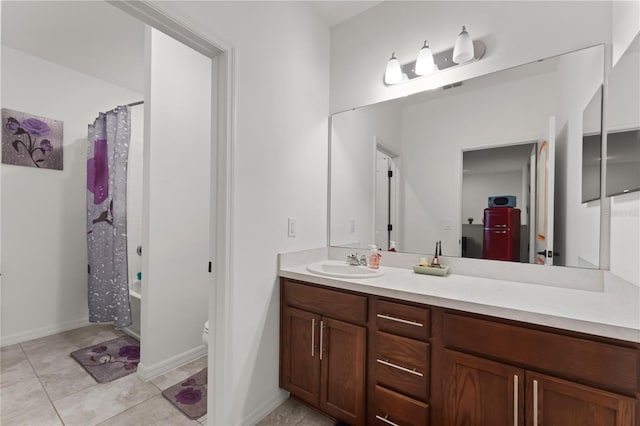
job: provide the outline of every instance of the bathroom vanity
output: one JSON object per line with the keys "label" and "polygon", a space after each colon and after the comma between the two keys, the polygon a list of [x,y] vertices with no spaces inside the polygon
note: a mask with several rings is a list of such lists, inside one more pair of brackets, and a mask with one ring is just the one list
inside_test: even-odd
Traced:
{"label": "bathroom vanity", "polygon": [[[310,273],[302,266],[280,266],[281,314],[280,386],[297,398],[335,418],[353,425],[489,425],[640,426],[640,332],[635,312],[613,312],[634,307],[634,301],[622,301],[633,294],[605,287],[600,291],[586,291],[463,276],[434,277],[420,276],[402,268],[384,267],[385,276],[365,279],[333,278]],[[596,322],[596,316],[610,317],[609,324]]]}

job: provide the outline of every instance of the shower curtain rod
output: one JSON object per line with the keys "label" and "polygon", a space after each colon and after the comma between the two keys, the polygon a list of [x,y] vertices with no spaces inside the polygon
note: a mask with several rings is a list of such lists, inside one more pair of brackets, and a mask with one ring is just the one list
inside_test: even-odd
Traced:
{"label": "shower curtain rod", "polygon": [[[136,101],[138,102],[133,102],[126,105],[126,106],[130,107],[144,104],[144,101]],[[115,112],[117,108],[117,107],[107,111],[106,112],[106,113]]]}

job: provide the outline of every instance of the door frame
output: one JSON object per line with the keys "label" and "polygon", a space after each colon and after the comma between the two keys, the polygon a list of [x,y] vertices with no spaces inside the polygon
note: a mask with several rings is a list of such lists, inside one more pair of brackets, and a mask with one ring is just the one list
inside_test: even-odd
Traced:
{"label": "door frame", "polygon": [[[389,157],[394,165],[394,174],[392,182],[392,190],[394,194],[394,198],[387,201],[391,204],[391,217],[395,218],[393,233],[395,239],[396,247],[401,247],[400,234],[401,227],[400,223],[400,170],[399,163],[400,155],[394,152],[382,138],[376,135],[373,139],[373,189],[372,212],[372,243],[376,245],[376,225],[377,201],[377,156],[379,152]],[[383,251],[387,251],[387,247],[377,247]]]}
{"label": "door frame", "polygon": [[[456,216],[456,224],[453,228],[457,233],[457,237],[458,246],[457,253],[453,256],[462,257],[462,230],[463,220],[462,215],[464,200],[463,194],[464,172],[464,153],[471,151],[508,147],[518,145],[525,145],[529,144],[536,148],[537,153],[537,143],[539,140],[539,136],[525,136],[517,138],[500,141],[496,140],[486,144],[475,144],[461,147],[458,153],[456,166],[458,171],[456,173],[458,193],[458,212]],[[536,218],[530,213],[528,218],[530,229],[532,228],[532,220]],[[535,243],[535,239],[530,239],[529,244],[531,248]]]}
{"label": "door frame", "polygon": [[209,424],[229,424],[231,419],[229,409],[232,405],[228,391],[230,385],[229,364],[232,358],[229,352],[231,336],[230,325],[231,288],[233,284],[231,271],[232,257],[231,249],[234,187],[232,178],[235,138],[235,48],[223,38],[202,27],[197,28],[187,23],[188,19],[170,5],[149,0],[142,0],[133,2],[118,0],[104,0],[108,3],[146,24],[168,35],[212,59],[212,93],[211,172],[210,176],[212,192],[210,213],[210,257],[213,267],[209,282],[209,321],[208,382],[212,390],[208,394]]}

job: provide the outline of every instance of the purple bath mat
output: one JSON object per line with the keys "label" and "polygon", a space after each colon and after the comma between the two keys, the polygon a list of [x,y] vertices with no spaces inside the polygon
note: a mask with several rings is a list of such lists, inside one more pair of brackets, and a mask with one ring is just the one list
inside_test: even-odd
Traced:
{"label": "purple bath mat", "polygon": [[206,368],[162,392],[163,396],[184,414],[189,418],[194,420],[204,416],[207,412],[207,368]]}
{"label": "purple bath mat", "polygon": [[71,356],[84,367],[87,372],[99,383],[106,383],[135,372],[140,359],[140,343],[128,335],[123,336],[72,352]]}

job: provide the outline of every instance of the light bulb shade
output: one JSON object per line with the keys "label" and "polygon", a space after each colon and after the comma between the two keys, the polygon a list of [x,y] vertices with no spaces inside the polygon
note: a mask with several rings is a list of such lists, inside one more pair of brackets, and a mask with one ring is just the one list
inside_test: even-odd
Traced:
{"label": "light bulb shade", "polygon": [[429,74],[437,70],[436,69],[435,65],[432,52],[426,40],[424,45],[419,52],[416,60],[415,67],[415,74],[421,76]]}
{"label": "light bulb shade", "polygon": [[392,56],[388,62],[386,67],[385,78],[385,83],[389,85],[396,84],[402,81],[402,71],[401,66],[399,62],[393,53]]}
{"label": "light bulb shade", "polygon": [[467,31],[463,25],[462,31],[459,35],[457,39],[454,47],[452,61],[458,64],[467,62],[474,58],[474,51],[473,42]]}

